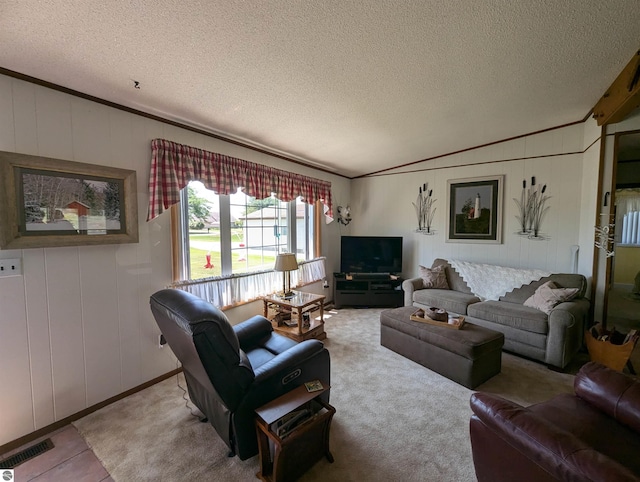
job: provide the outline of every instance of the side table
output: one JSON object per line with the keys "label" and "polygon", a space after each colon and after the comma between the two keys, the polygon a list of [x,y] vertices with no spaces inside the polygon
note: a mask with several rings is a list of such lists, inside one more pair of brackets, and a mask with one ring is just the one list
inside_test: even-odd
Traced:
{"label": "side table", "polygon": [[[264,308],[263,315],[272,321],[275,332],[288,337],[298,342],[310,339],[315,339],[322,340],[326,338],[326,334],[324,330],[324,304],[325,296],[304,292],[294,291],[294,297],[286,299],[274,294],[263,297]],[[290,315],[291,321],[291,326],[281,319],[270,315],[270,309],[279,312],[283,311]],[[309,315],[309,321],[305,323],[303,315],[319,309],[319,319],[313,319]]]}
{"label": "side table", "polygon": [[[282,482],[295,480],[324,456],[331,464],[334,460],[329,448],[329,435],[332,418],[335,413],[335,408],[321,400],[320,396],[331,388],[322,381],[323,389],[318,391],[310,392],[302,385],[282,396],[257,409],[256,426],[258,441],[260,470],[256,475],[260,480],[270,482]],[[287,421],[293,428],[283,431]]]}

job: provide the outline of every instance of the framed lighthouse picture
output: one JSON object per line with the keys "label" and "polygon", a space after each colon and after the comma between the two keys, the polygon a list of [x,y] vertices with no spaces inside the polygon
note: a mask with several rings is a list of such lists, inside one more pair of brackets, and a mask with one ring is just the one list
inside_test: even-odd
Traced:
{"label": "framed lighthouse picture", "polygon": [[501,243],[503,191],[504,175],[448,180],[447,185],[447,210],[448,214],[447,225],[447,242],[484,243],[490,243],[497,244]]}

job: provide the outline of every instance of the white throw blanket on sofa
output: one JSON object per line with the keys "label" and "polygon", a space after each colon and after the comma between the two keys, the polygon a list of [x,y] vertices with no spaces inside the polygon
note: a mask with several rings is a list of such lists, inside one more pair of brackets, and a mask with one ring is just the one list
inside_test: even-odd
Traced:
{"label": "white throw blanket on sofa", "polygon": [[499,298],[508,292],[552,274],[543,270],[514,268],[455,260],[448,260],[452,267],[457,271],[467,284],[474,295],[483,300],[499,300]]}

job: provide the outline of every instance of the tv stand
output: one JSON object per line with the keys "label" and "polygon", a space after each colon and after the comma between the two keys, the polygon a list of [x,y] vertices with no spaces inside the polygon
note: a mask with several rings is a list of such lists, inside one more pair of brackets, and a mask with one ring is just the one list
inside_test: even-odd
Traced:
{"label": "tv stand", "polygon": [[[345,274],[345,278],[350,276],[352,279],[363,280],[388,280],[392,278],[391,273],[355,273],[351,274]],[[341,272],[336,274],[342,274]]]}
{"label": "tv stand", "polygon": [[396,307],[403,306],[404,302],[404,294],[401,288],[402,278],[388,274],[372,273],[356,273],[352,274],[344,273],[334,273],[334,307],[338,309],[345,305],[349,306],[372,307],[385,306]]}

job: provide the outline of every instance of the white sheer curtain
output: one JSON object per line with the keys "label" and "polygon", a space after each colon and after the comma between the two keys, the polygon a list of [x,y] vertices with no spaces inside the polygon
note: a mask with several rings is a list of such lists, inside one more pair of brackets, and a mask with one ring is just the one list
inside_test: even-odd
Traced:
{"label": "white sheer curtain", "polygon": [[[188,281],[176,282],[168,287],[187,291],[221,308],[257,299],[262,296],[282,290],[283,278],[283,273],[271,270],[265,271]],[[291,272],[291,287],[297,287],[312,282],[321,280],[325,278],[325,258],[321,257],[313,260],[299,262],[298,270]]]}
{"label": "white sheer curtain", "polygon": [[634,245],[640,245],[640,189],[634,188],[632,189],[624,189],[616,190],[615,198],[616,210],[616,229],[615,240],[617,244]]}

